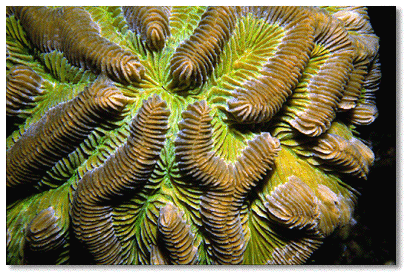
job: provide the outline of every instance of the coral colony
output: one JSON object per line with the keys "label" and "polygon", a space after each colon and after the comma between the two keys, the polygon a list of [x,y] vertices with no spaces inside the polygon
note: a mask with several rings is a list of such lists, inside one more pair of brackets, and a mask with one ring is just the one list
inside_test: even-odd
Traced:
{"label": "coral colony", "polygon": [[7,122],[8,126],[7,147],[7,264],[302,264],[323,243],[322,239],[350,225],[358,192],[346,183],[351,178],[365,179],[375,155],[359,138],[357,126],[370,124],[376,118],[375,95],[380,80],[379,40],[372,30],[366,8],[359,7],[21,7],[7,7]]}

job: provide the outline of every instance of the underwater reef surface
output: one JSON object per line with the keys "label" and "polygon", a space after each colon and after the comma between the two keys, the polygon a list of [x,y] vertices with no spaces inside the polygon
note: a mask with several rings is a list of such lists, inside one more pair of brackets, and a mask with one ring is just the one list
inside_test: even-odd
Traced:
{"label": "underwater reef surface", "polygon": [[366,180],[375,155],[360,135],[361,126],[371,124],[378,115],[374,97],[380,83],[379,40],[371,27],[366,7],[7,7],[7,106],[7,264],[303,264],[331,235],[343,235],[354,222],[354,210],[359,193],[353,183]]}
{"label": "underwater reef surface", "polygon": [[[396,44],[396,28],[387,28],[396,25],[396,16],[397,10],[395,6],[368,7],[368,14],[375,33],[380,39],[379,51],[382,75],[379,87],[380,92],[376,93],[376,103],[380,114],[373,123],[364,127],[360,127],[360,138],[366,140],[373,150],[375,155],[375,160],[366,181],[349,180],[345,181],[353,186],[360,192],[353,216],[356,222],[351,225],[346,236],[333,234],[325,240],[320,248],[305,262],[315,264],[327,264],[380,265],[384,264],[389,265],[397,264],[398,246],[398,233],[396,220],[399,216],[398,206],[400,201],[397,196],[400,185],[396,159],[397,129],[399,121],[397,117],[398,103],[397,83],[398,78],[396,52],[392,50]],[[386,223],[377,222],[377,216],[385,216]],[[382,175],[385,175],[386,188],[381,188]],[[393,91],[388,94],[381,91]],[[387,24],[382,24],[383,20]]]}

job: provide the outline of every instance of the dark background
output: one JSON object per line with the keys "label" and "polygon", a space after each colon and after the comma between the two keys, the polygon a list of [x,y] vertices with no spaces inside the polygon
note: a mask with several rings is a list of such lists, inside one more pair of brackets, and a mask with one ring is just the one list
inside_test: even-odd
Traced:
{"label": "dark background", "polygon": [[397,248],[397,221],[399,217],[397,213],[397,181],[398,177],[396,169],[396,135],[397,119],[396,110],[398,106],[397,101],[397,74],[396,57],[397,45],[396,18],[397,12],[396,7],[368,7],[368,12],[373,29],[380,39],[380,48],[379,52],[382,74],[380,88],[376,95],[377,106],[380,116],[370,125],[357,127],[362,139],[369,141],[375,154],[375,162],[368,176],[368,180],[355,183],[357,189],[361,194],[354,214],[357,222],[350,230],[350,235],[344,240],[337,237],[330,237],[311,258],[308,263],[313,264],[360,264],[364,265],[373,264],[377,265],[388,264],[396,264]]}

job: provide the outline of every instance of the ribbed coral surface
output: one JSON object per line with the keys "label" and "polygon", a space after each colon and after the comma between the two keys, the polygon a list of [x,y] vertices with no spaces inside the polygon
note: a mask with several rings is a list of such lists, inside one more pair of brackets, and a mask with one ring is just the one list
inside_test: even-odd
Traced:
{"label": "ribbed coral surface", "polygon": [[7,264],[304,264],[326,237],[339,231],[351,222],[358,191],[345,182],[349,177],[366,180],[375,154],[358,136],[357,125],[368,125],[376,119],[375,92],[379,90],[380,68],[378,52],[379,41],[370,24],[366,8],[360,7],[21,7],[7,7],[6,105],[8,130],[6,178],[7,194]]}

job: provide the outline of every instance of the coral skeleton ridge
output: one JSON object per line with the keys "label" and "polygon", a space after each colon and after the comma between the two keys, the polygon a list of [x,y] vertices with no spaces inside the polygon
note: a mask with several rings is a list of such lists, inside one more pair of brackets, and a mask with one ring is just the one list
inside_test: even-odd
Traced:
{"label": "coral skeleton ridge", "polygon": [[7,208],[7,264],[303,264],[321,245],[326,237],[342,230],[351,222],[359,191],[345,182],[352,177],[362,182],[367,177],[374,160],[374,152],[359,138],[358,127],[372,123],[378,115],[374,100],[380,81],[379,40],[370,25],[366,7],[7,7],[6,68],[7,161],[6,166]]}

